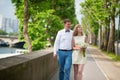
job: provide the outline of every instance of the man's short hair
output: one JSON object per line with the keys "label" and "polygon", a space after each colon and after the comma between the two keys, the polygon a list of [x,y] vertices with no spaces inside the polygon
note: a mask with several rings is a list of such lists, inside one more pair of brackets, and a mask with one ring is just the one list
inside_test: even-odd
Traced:
{"label": "man's short hair", "polygon": [[65,19],[64,21],[64,25],[66,22],[71,22],[69,19]]}

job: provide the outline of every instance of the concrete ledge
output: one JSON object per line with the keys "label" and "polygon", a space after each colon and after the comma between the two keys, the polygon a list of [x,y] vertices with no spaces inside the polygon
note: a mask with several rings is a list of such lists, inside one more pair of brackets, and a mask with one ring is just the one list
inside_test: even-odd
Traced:
{"label": "concrete ledge", "polygon": [[49,79],[51,75],[52,74],[53,74],[56,69],[57,71],[57,60],[55,61],[52,56],[53,56],[52,51],[52,49],[45,49],[47,50],[42,50],[34,52],[27,54],[11,57],[3,59],[0,60],[0,80],[51,80]]}

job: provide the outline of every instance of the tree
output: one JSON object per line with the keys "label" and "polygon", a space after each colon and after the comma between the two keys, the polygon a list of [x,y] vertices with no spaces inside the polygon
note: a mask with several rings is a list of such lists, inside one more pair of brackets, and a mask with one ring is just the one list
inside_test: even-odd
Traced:
{"label": "tree", "polygon": [[[99,40],[98,42],[100,43],[98,43],[100,47],[100,49],[105,50],[107,50],[109,52],[114,52],[114,43],[115,39],[114,41],[115,37],[115,23],[116,9],[118,5],[119,4],[115,1],[117,0],[85,0],[85,2],[81,3],[82,11],[81,9],[81,13],[84,15],[83,19],[84,18],[83,20],[85,20],[82,24],[86,26],[86,29],[88,25],[90,29],[89,29],[90,31],[88,32],[94,32],[92,33],[96,34],[94,30],[95,30],[99,31],[97,33],[99,34],[98,38]],[[86,23],[87,21],[87,25],[85,25]]]}
{"label": "tree", "polygon": [[[73,27],[77,22],[76,18],[75,20],[74,4],[74,0],[69,0],[69,2],[65,0],[28,0],[28,32],[29,38],[31,42],[32,48],[34,50],[38,50],[44,48],[45,48],[48,38],[52,45],[54,42],[54,40],[58,30],[61,30],[59,29],[63,28],[63,25],[62,20],[66,18],[70,18],[70,19],[73,24]],[[23,14],[24,10],[23,12],[24,6],[23,8],[24,2],[23,0],[12,0],[13,3],[16,7],[16,13],[15,13],[17,17],[19,20],[19,38],[20,40],[24,40],[23,33],[23,19],[24,15]],[[27,45],[24,46],[28,47]]]}
{"label": "tree", "polygon": [[31,52],[32,52],[32,48],[31,44],[28,34],[27,30],[28,32],[28,0],[24,0],[24,23],[23,34],[26,42],[28,46],[28,51]]}
{"label": "tree", "polygon": [[[82,7],[81,13],[85,16],[83,17],[87,19],[84,21],[87,21],[88,25],[89,23],[90,29],[91,31],[88,32],[94,32],[90,34],[92,35],[93,33],[95,36],[95,38],[94,39],[90,39],[93,40],[92,43],[93,41],[95,45],[97,42],[96,43],[97,39],[98,32],[99,26],[99,22],[101,21],[102,22],[104,18],[102,18],[103,14],[102,16],[103,12],[102,14],[103,8],[102,10],[101,5],[103,5],[103,2],[102,2],[98,0],[86,0],[85,2],[81,3],[81,7]],[[84,24],[83,22],[82,25]]]}
{"label": "tree", "polygon": [[110,10],[111,8],[110,15],[110,25],[111,25],[109,38],[107,50],[109,52],[114,52],[114,48],[115,36],[115,17],[116,5],[115,7],[116,3],[116,0],[111,0],[110,3]]}

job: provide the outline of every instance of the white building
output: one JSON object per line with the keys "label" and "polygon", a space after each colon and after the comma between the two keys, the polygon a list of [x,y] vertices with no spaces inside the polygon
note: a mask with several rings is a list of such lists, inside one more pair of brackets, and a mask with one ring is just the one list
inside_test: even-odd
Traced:
{"label": "white building", "polygon": [[11,32],[18,32],[18,20],[10,18],[4,17],[1,15],[0,16],[0,29],[1,29],[8,33]]}
{"label": "white building", "polygon": [[15,13],[15,7],[12,3],[12,0],[0,0],[0,29],[1,29],[7,32],[7,33],[12,32],[18,32],[18,21],[14,13]]}
{"label": "white building", "polygon": [[0,30],[2,27],[3,16],[1,15],[0,15]]}

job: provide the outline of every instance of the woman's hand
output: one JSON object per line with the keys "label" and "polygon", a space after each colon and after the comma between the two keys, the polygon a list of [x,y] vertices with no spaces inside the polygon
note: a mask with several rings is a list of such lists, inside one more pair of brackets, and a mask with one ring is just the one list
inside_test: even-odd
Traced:
{"label": "woman's hand", "polygon": [[73,47],[73,49],[78,50],[80,50],[80,46],[76,45]]}

